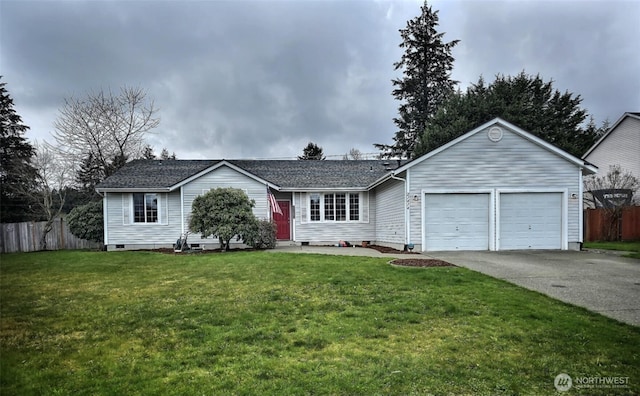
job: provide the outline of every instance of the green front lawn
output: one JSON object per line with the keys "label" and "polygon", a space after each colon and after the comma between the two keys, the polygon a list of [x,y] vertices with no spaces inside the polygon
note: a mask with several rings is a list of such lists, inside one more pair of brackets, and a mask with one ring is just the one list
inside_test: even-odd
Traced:
{"label": "green front lawn", "polygon": [[623,251],[630,253],[623,256],[626,257],[630,257],[640,259],[640,241],[633,242],[585,242],[584,245],[585,248],[593,249],[612,250]]}
{"label": "green front lawn", "polygon": [[[495,279],[461,268],[399,268],[388,265],[384,259],[257,252],[174,256],[147,252],[82,252],[78,251],[2,255],[0,259],[0,394],[4,395],[257,394],[555,394],[554,379],[560,373],[581,377],[629,377],[627,388],[615,389],[616,393],[640,394],[640,328],[626,325]],[[568,393],[611,394],[612,388],[574,389]]]}

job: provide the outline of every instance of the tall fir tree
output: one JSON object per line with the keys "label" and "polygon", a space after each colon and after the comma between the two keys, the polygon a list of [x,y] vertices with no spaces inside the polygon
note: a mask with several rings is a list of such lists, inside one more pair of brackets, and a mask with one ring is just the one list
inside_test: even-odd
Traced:
{"label": "tall fir tree", "polygon": [[22,193],[35,187],[36,170],[31,164],[31,160],[35,153],[35,149],[23,136],[30,127],[23,124],[21,118],[14,109],[14,103],[6,88],[6,83],[0,81],[0,222],[4,223],[25,221],[30,219],[29,202]]}
{"label": "tall fir tree", "polygon": [[447,42],[443,41],[444,33],[436,31],[439,23],[438,10],[434,11],[425,1],[421,8],[421,14],[407,22],[406,28],[399,30],[403,41],[400,45],[404,52],[399,62],[394,63],[395,70],[402,70],[403,78],[391,80],[395,88],[392,93],[395,98],[401,102],[398,111],[398,117],[393,119],[398,129],[393,139],[394,143],[390,145],[380,144],[373,145],[383,151],[382,156],[388,158],[396,157],[405,158],[411,158],[418,137],[423,131],[438,108],[454,91],[457,82],[451,79],[454,59],[452,55],[452,49],[458,44],[459,40]]}

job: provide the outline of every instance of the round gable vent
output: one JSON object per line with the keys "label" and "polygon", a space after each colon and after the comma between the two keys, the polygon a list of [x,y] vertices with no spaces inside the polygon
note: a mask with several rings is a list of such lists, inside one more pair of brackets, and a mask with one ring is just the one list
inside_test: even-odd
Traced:
{"label": "round gable vent", "polygon": [[489,129],[488,134],[488,138],[493,142],[497,142],[501,140],[503,136],[503,132],[501,128],[499,127],[493,127]]}

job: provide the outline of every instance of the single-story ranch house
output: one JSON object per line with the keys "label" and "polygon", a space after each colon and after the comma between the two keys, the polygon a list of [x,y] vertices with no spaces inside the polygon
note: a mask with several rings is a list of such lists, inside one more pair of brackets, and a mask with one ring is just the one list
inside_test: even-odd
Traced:
{"label": "single-story ranch house", "polygon": [[[596,167],[567,153],[506,121],[496,118],[437,149],[407,163],[379,160],[302,161],[298,160],[134,160],[96,187],[104,202],[104,242],[109,250],[171,247],[188,226],[192,203],[195,197],[217,187],[232,187],[242,189],[255,201],[254,214],[259,218],[273,218],[276,223],[278,243],[301,244],[335,244],[342,239],[358,245],[363,241],[401,249],[412,243],[417,251],[458,250],[579,249],[582,242],[583,176],[596,173]],[[209,248],[217,248],[218,240],[191,234],[188,242]],[[274,195],[283,214],[272,213],[267,192]]]}

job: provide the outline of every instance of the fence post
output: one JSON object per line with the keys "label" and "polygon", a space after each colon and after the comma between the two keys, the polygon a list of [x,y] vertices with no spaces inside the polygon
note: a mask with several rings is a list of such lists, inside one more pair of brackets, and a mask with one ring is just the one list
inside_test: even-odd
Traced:
{"label": "fence post", "polygon": [[66,249],[65,239],[64,232],[65,227],[64,226],[64,219],[63,217],[59,217],[60,225],[60,232],[59,249],[63,249],[62,250]]}

